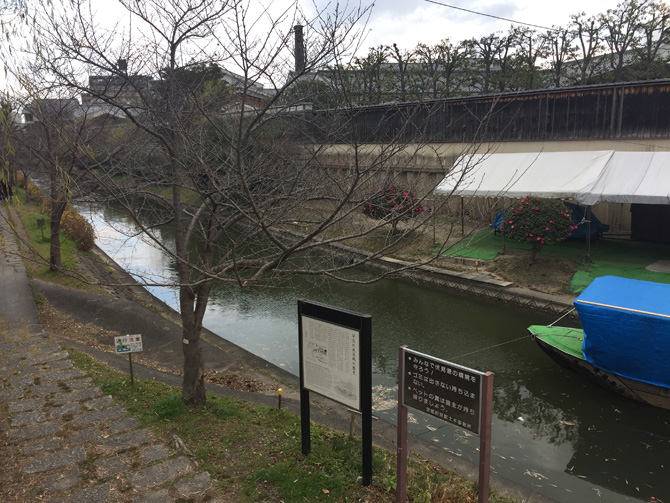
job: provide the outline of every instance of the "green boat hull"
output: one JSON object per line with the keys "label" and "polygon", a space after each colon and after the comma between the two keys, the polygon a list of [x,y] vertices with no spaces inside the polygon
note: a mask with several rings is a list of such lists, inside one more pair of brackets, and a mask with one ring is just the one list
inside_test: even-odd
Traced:
{"label": "green boat hull", "polygon": [[628,398],[658,407],[670,409],[670,389],[622,377],[605,371],[586,361],[582,353],[583,336],[583,330],[574,328],[533,325],[528,328],[532,338],[545,353],[561,366],[568,368],[593,381],[598,385]]}

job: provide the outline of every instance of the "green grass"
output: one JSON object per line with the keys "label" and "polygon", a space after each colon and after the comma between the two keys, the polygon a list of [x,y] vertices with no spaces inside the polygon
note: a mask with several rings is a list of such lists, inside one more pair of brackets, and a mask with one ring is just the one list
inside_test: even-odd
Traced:
{"label": "green grass", "polygon": [[[42,214],[41,209],[38,205],[29,203],[21,203],[15,206],[15,207],[28,238],[30,244],[41,258],[42,263],[32,262],[27,268],[29,275],[43,279],[54,280],[61,274],[51,272],[48,266],[44,261],[49,259],[50,247],[49,215]],[[61,251],[61,261],[63,269],[77,270],[76,262],[74,255],[76,248],[74,242],[62,235],[62,233],[60,237]],[[20,188],[15,188],[15,196],[21,201],[25,201],[25,194],[24,190]],[[38,220],[43,220],[44,225],[40,228]]]}
{"label": "green grass", "polygon": [[[206,407],[196,408],[183,406],[178,389],[153,380],[136,379],[133,387],[126,375],[117,372],[82,353],[70,350],[70,355],[76,367],[87,372],[104,393],[110,394],[146,427],[169,442],[176,434],[195,455],[195,460],[203,470],[207,470],[218,483],[217,489],[241,503],[272,501],[299,503],[318,501],[352,502],[357,501],[395,502],[395,453],[375,447],[373,455],[373,484],[364,488],[358,480],[361,473],[361,439],[350,439],[347,435],[315,424],[311,426],[311,452],[307,457],[301,453],[300,418],[285,410],[209,395]],[[443,502],[462,503],[476,501],[476,489],[473,483],[424,460],[411,461],[408,472],[408,495],[411,502]],[[511,499],[492,494],[490,501],[496,503],[513,503]]]}
{"label": "green grass", "polygon": [[[24,260],[27,273],[31,277],[74,288],[88,288],[85,283],[69,275],[58,272],[51,271],[48,264],[50,252],[50,218],[48,214],[44,214],[40,206],[34,203],[25,203],[25,190],[17,186],[14,190],[16,203],[14,207],[20,219],[30,245],[34,251],[30,260]],[[61,266],[66,272],[70,271],[74,274],[81,274],[75,257],[77,253],[82,254],[97,260],[96,255],[91,252],[83,252],[77,249],[75,243],[62,232],[60,234],[61,256]],[[45,220],[42,228],[38,224],[39,219]]]}
{"label": "green grass", "polygon": [[[648,271],[644,268],[658,260],[668,259],[670,255],[670,246],[666,245],[605,238],[591,242],[590,256],[591,263],[586,262],[586,243],[582,240],[569,240],[541,249],[542,257],[548,257],[574,260],[581,263],[570,283],[570,292],[579,293],[597,277],[609,275],[670,284],[670,273]],[[528,255],[530,251],[529,245],[514,241],[504,240],[500,234],[495,234],[491,229],[478,233],[442,253],[448,256],[465,257],[483,260],[492,260],[504,250],[508,254]]]}

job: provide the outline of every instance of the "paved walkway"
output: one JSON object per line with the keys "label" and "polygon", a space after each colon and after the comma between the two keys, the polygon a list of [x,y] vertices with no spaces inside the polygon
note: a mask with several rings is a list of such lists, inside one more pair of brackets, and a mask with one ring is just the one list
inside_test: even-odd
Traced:
{"label": "paved walkway", "polygon": [[182,498],[191,501],[225,501],[212,498],[213,482],[207,472],[198,471],[193,461],[181,452],[156,440],[150,431],[144,428],[109,396],[105,396],[82,371],[75,369],[66,352],[43,332],[35,307],[25,271],[7,221],[5,203],[0,203],[0,449],[3,453],[0,471],[0,499],[3,503],[44,501],[69,503],[136,502],[170,503]]}

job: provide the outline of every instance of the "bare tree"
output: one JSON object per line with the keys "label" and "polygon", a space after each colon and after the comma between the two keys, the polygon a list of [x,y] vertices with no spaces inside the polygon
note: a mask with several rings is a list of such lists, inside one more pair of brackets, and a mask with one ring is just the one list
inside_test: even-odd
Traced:
{"label": "bare tree", "polygon": [[[598,57],[603,49],[602,25],[599,19],[595,17],[587,17],[585,13],[580,13],[571,17],[571,27],[572,33],[578,45],[578,48],[572,57],[577,68],[576,75],[570,79],[578,84],[586,84],[595,72],[598,66],[596,63]],[[571,75],[576,73],[571,71]]]}
{"label": "bare tree", "polygon": [[396,95],[396,100],[403,102],[407,101],[408,91],[408,86],[410,78],[410,66],[413,61],[414,55],[412,51],[399,48],[396,43],[393,43],[391,47],[387,48],[389,53],[394,62],[394,70],[391,74],[395,77],[394,80],[397,86],[394,90]]}
{"label": "bare tree", "polygon": [[653,2],[644,6],[641,23],[642,41],[637,50],[640,67],[634,76],[636,78],[642,78],[646,79],[663,77],[667,75],[667,70],[665,67],[668,62],[668,57],[663,55],[661,49],[669,43],[670,39],[670,32],[669,28],[670,16],[670,10],[666,4]]}
{"label": "bare tree", "polygon": [[551,84],[556,87],[560,87],[567,76],[566,64],[574,54],[574,47],[575,35],[573,31],[568,28],[557,28],[546,32],[543,36],[545,46],[547,50],[548,59],[546,63],[547,68],[551,77]]}
{"label": "bare tree", "polygon": [[370,48],[367,55],[362,58],[354,58],[353,63],[349,67],[354,77],[348,80],[352,85],[347,87],[351,92],[358,95],[357,103],[364,104],[381,103],[384,99],[385,95],[389,90],[389,83],[386,81],[383,69],[388,59],[388,48],[384,46],[379,46],[375,48]]}
{"label": "bare tree", "polygon": [[421,66],[421,72],[417,77],[423,80],[423,91],[428,92],[430,97],[435,99],[441,97],[448,97],[462,93],[465,81],[468,75],[468,60],[472,55],[472,45],[468,41],[452,44],[448,38],[434,45],[418,44],[415,51]]}
{"label": "bare tree", "polygon": [[476,62],[475,75],[482,93],[487,94],[495,90],[502,92],[509,89],[509,85],[511,80],[513,50],[515,46],[515,42],[512,37],[514,31],[511,29],[508,35],[500,35],[496,33],[480,38],[479,40],[473,39],[472,42],[477,58]]}
{"label": "bare tree", "polygon": [[533,89],[537,87],[539,83],[539,69],[537,63],[538,59],[543,59],[546,55],[546,50],[545,39],[534,30],[526,28],[521,28],[517,27],[511,31],[510,38],[516,42],[516,49],[514,53],[515,68],[518,75],[519,86],[523,89]]}
{"label": "bare tree", "polygon": [[[85,190],[82,185],[85,178],[83,171],[92,162],[91,144],[99,140],[98,136],[104,129],[105,115],[95,119],[91,117],[86,107],[82,107],[77,99],[70,97],[55,97],[58,93],[50,83],[36,87],[36,78],[28,89],[29,93],[23,109],[27,122],[14,130],[11,139],[13,148],[20,154],[16,161],[20,162],[25,179],[30,175],[40,176],[45,179],[48,190],[48,208],[50,224],[50,248],[48,263],[51,271],[58,271],[62,268],[60,235],[62,218],[67,206],[78,192]],[[77,169],[82,170],[78,177],[74,178]],[[27,180],[23,181],[28,195]]]}
{"label": "bare tree", "polygon": [[608,9],[607,14],[601,14],[600,19],[604,32],[604,40],[608,48],[608,57],[610,66],[613,72],[613,79],[616,83],[622,80],[625,66],[632,63],[636,56],[634,50],[641,44],[641,24],[646,0],[639,3],[635,0],[626,0],[613,9]]}
{"label": "bare tree", "polygon": [[[244,287],[274,276],[321,275],[352,281],[347,271],[394,249],[426,221],[425,217],[407,220],[408,212],[416,212],[431,187],[424,187],[416,201],[380,220],[360,221],[362,205],[376,198],[390,184],[407,184],[404,173],[420,153],[430,153],[438,164],[442,161],[421,142],[426,116],[421,106],[393,110],[375,120],[371,127],[380,133],[381,145],[371,147],[357,118],[356,99],[335,74],[331,81],[346,108],[319,112],[296,111],[289,100],[282,100],[293,84],[323,68],[346,69],[361,32],[357,24],[367,16],[367,8],[337,7],[312,13],[305,21],[297,4],[274,13],[269,7],[254,14],[255,4],[214,0],[122,0],[134,31],[100,28],[84,0],[73,0],[73,10],[54,16],[46,9],[36,14],[35,59],[50,72],[58,86],[84,98],[86,103],[125,119],[94,151],[103,158],[92,171],[102,192],[113,195],[141,229],[175,264],[176,275],[165,282],[178,287],[184,361],[182,396],[185,403],[205,403],[204,371],[199,337],[212,286],[220,281]],[[380,232],[402,221],[398,233],[392,233],[369,254],[340,261],[332,251],[337,245]],[[293,27],[299,23],[306,26],[305,64],[291,71]],[[168,224],[175,240],[169,243],[157,229]],[[271,92],[264,91],[260,81],[272,84]]]}

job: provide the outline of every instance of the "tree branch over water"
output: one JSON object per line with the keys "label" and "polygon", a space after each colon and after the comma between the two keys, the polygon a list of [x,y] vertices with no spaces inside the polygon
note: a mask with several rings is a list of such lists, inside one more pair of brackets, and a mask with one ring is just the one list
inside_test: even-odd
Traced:
{"label": "tree branch over water", "polygon": [[[79,100],[84,114],[77,119],[81,131],[96,131],[102,116],[105,124],[84,146],[95,154],[79,164],[85,178],[95,180],[96,195],[123,208],[144,237],[173,261],[178,285],[184,358],[183,401],[194,404],[205,403],[200,331],[213,283],[230,281],[242,287],[279,275],[325,276],[353,282],[372,282],[392,272],[367,272],[364,278],[353,278],[349,271],[408,245],[448,204],[450,198],[434,199],[432,193],[460,151],[441,151],[428,143],[426,128],[437,108],[426,107],[422,100],[375,115],[371,130],[362,133],[361,115],[375,112],[356,107],[346,83],[354,49],[360,46],[369,7],[340,5],[306,15],[298,4],[257,10],[254,2],[207,0],[141,0],[122,3],[133,25],[104,30],[84,0],[77,0],[54,15],[46,8],[37,11],[32,60],[51,81],[50,89]],[[303,96],[293,91],[303,83],[319,78],[316,71],[327,66],[342,73],[329,81],[332,91],[331,109],[315,112],[304,106]],[[378,219],[364,217],[361,207],[384,196],[389,186],[400,186],[416,192],[411,204],[400,204]],[[294,26],[305,24],[305,60],[294,66]],[[365,253],[343,256],[333,246],[358,246],[364,241],[371,245]],[[432,162],[434,177],[417,177],[416,164]],[[29,83],[34,76],[27,70],[22,76]],[[423,210],[430,199],[431,211]],[[363,138],[375,136],[373,144]],[[435,244],[440,251],[446,243]]]}

